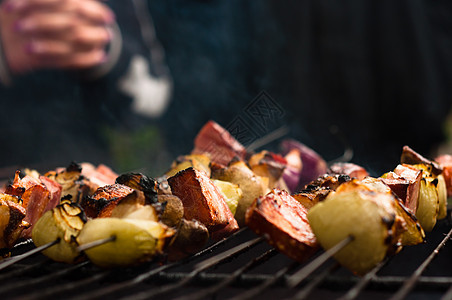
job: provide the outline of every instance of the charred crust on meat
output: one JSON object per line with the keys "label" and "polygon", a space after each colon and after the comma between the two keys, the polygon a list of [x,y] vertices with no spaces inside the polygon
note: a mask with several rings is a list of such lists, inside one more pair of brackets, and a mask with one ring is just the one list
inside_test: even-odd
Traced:
{"label": "charred crust on meat", "polygon": [[149,204],[153,204],[158,202],[157,196],[158,192],[157,186],[158,184],[156,180],[141,173],[127,173],[121,175],[116,179],[115,183],[124,185],[134,189],[141,190],[144,194],[148,205]]}
{"label": "charred crust on meat", "polygon": [[72,161],[66,169],[66,171],[71,172],[77,172],[81,173],[82,169],[81,165],[73,161]]}

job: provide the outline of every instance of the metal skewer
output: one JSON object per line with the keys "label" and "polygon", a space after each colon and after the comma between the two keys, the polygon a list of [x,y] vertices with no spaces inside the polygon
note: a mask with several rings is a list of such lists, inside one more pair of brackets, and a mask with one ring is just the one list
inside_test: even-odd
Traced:
{"label": "metal skewer", "polygon": [[59,238],[57,239],[27,252],[23,254],[15,256],[8,259],[6,259],[2,262],[0,262],[0,270],[2,270],[11,265],[24,259],[44,250],[58,243],[59,243],[60,239]]}
{"label": "metal skewer", "polygon": [[76,248],[77,250],[77,251],[81,252],[89,249],[92,248],[111,242],[116,240],[116,236],[113,236],[103,239],[96,240],[92,242],[81,245]]}

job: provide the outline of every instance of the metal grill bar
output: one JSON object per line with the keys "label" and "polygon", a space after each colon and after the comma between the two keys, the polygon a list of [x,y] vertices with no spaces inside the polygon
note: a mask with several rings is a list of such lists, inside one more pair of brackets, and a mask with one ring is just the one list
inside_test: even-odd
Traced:
{"label": "metal grill bar", "polygon": [[88,264],[90,262],[85,262],[68,268],[62,269],[59,270],[53,273],[46,276],[43,276],[26,281],[18,281],[12,284],[7,285],[0,288],[0,294],[2,294],[12,290],[18,290],[21,288],[25,288],[25,292],[30,286],[38,284],[58,278],[61,276],[68,274]]}
{"label": "metal grill bar", "polygon": [[354,239],[352,236],[349,236],[325,252],[310,263],[298,271],[289,278],[287,282],[288,287],[293,288],[306,278],[327,261],[331,257],[342,249],[347,245]]}
{"label": "metal grill bar", "polygon": [[[42,255],[27,259],[24,263],[16,264],[0,274],[0,294],[2,299],[42,299],[57,298],[64,294],[64,298],[75,297],[72,299],[99,299],[108,294],[110,299],[117,299],[125,295],[130,299],[145,298],[168,293],[164,298],[180,297],[178,300],[204,299],[215,294],[219,299],[234,292],[238,299],[247,299],[263,292],[272,287],[270,293],[281,292],[281,296],[289,296],[291,292],[296,293],[289,299],[305,299],[309,296],[316,298],[319,292],[327,290],[338,297],[345,292],[342,299],[353,299],[363,292],[379,291],[389,293],[400,291],[409,277],[389,275],[377,276],[381,266],[376,268],[362,278],[337,272],[337,264],[313,275],[315,271],[305,275],[296,285],[303,283],[303,289],[290,291],[288,281],[299,272],[305,271],[308,264],[293,274],[289,275],[296,263],[273,264],[274,260],[279,262],[283,255],[265,245],[261,245],[254,251],[247,251],[250,244],[259,243],[262,238],[257,238],[247,229],[243,229],[236,234],[213,245],[188,259],[160,266],[153,263],[135,268],[129,268],[125,276],[132,279],[124,280],[120,273],[113,270],[101,270],[91,265],[87,268],[83,268],[81,273],[76,270],[89,265],[88,261],[81,265],[71,266],[55,263],[48,264]],[[452,300],[452,277],[448,269],[443,276],[422,276],[418,275],[409,291],[427,293],[442,296],[442,300]],[[440,231],[435,232],[441,234],[429,248],[437,248],[431,253],[427,253],[428,257],[426,261],[430,261],[438,254],[442,259],[448,251],[440,251],[451,237],[452,233],[449,219],[440,223]],[[266,266],[280,266],[284,267],[269,274],[265,273],[247,272],[258,266],[266,271]],[[28,279],[36,273],[43,273],[39,270],[44,265],[50,274],[36,279]],[[162,287],[166,289],[162,292],[159,287],[148,281],[151,277],[163,283]],[[221,264],[227,272],[222,273],[207,269]],[[181,297],[180,288],[191,293],[186,297]],[[236,253],[225,253],[234,249],[244,249]],[[269,258],[267,265],[259,263],[264,261],[261,257]],[[424,261],[417,269],[425,269],[424,265],[430,265]],[[397,262],[396,258],[385,264],[389,266]],[[239,265],[235,262],[245,259],[247,263]],[[229,250],[223,251],[227,245],[235,245]],[[233,241],[236,236],[242,237],[237,241]],[[255,265],[249,267],[252,261],[256,261]],[[23,252],[21,247],[20,251],[13,250],[14,253]],[[247,291],[248,286],[256,287]],[[108,275],[121,275],[116,278]],[[171,270],[178,266],[182,269]],[[204,269],[198,270],[199,265]],[[385,272],[392,270],[385,268]],[[95,282],[102,282],[103,286]],[[240,234],[247,231],[246,235]],[[59,284],[54,284],[57,279]],[[199,291],[193,291],[194,287]],[[240,288],[237,293],[236,288]]]}
{"label": "metal grill bar", "polygon": [[1,282],[10,278],[16,277],[28,272],[28,271],[39,268],[46,264],[46,263],[50,261],[51,260],[47,259],[44,261],[33,264],[21,266],[21,267],[17,269],[4,274],[0,275],[0,282]]}
{"label": "metal grill bar", "polygon": [[56,240],[36,248],[23,254],[7,259],[0,263],[0,270],[2,270],[13,264],[23,260],[46,249],[58,243],[59,243],[60,239]]}
{"label": "metal grill bar", "polygon": [[234,300],[242,300],[249,299],[261,293],[281,279],[287,272],[294,268],[298,266],[298,263],[294,262],[283,268],[272,277],[265,281],[260,285],[241,294],[231,299]]}
{"label": "metal grill bar", "polygon": [[278,252],[273,248],[246,264],[242,267],[238,269],[234,272],[226,279],[221,281],[217,284],[209,288],[194,293],[190,295],[177,298],[177,300],[195,300],[203,298],[214,294],[223,288],[229,285],[245,272],[253,267],[258,264],[263,262],[263,261],[267,260],[271,257],[275,256]]}
{"label": "metal grill bar", "polygon": [[451,238],[452,234],[452,228],[444,239],[440,243],[424,262],[418,267],[406,283],[389,300],[400,300],[406,297],[415,285],[418,280],[420,276],[433,259],[436,257],[439,252],[444,246],[449,239]]}
{"label": "metal grill bar", "polygon": [[198,274],[214,265],[219,263],[224,260],[237,255],[246,250],[249,250],[250,248],[263,241],[263,238],[259,237],[228,250],[202,262],[201,264],[195,265],[195,269],[187,275],[187,277],[177,283],[164,286],[150,291],[146,291],[123,298],[122,300],[135,300],[148,299],[152,297],[173,291],[179,288],[184,286],[194,279]]}
{"label": "metal grill bar", "polygon": [[130,288],[166,270],[189,262],[212,251],[223,244],[228,240],[232,240],[241,234],[246,230],[243,228],[236,232],[227,239],[223,239],[190,257],[184,260],[183,260],[168,264],[141,274],[133,279],[108,286],[105,288],[94,291],[91,291],[70,299],[75,300],[86,300],[98,298],[102,296],[105,296],[124,289]]}
{"label": "metal grill bar", "polygon": [[98,281],[106,277],[111,271],[106,271],[94,275],[94,276],[73,282],[65,283],[67,284],[62,284],[45,289],[42,290],[38,293],[33,293],[33,292],[29,295],[21,296],[20,299],[25,300],[49,299],[49,297],[53,295],[60,294],[66,291],[72,291],[78,288],[80,288],[93,282]]}
{"label": "metal grill bar", "polygon": [[381,262],[373,269],[365,275],[362,278],[357,284],[346,293],[343,297],[339,298],[339,300],[350,300],[355,299],[358,295],[367,285],[371,280],[375,278],[376,274],[389,260],[389,258],[386,258]]}
{"label": "metal grill bar", "polygon": [[299,300],[304,299],[311,294],[313,290],[317,287],[325,280],[327,276],[331,274],[341,267],[340,266],[337,262],[334,265],[320,273],[319,276],[318,276],[308,283],[304,288],[294,295],[295,296],[290,299]]}

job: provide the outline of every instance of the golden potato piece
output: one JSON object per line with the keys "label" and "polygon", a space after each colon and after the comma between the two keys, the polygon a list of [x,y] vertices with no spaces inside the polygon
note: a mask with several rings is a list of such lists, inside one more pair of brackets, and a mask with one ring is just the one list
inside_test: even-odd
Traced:
{"label": "golden potato piece", "polygon": [[161,223],[147,220],[139,220],[112,218],[100,218],[90,220],[86,223],[77,239],[78,243],[82,245],[99,240],[115,237],[113,241],[85,250],[85,253],[92,262],[97,265],[103,267],[133,266],[153,259],[156,255],[160,254],[168,238],[174,234],[174,231]]}

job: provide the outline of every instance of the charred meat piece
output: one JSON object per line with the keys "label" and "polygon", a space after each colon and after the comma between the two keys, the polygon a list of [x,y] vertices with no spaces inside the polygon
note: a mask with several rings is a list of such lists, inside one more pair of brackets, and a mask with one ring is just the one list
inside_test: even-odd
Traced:
{"label": "charred meat piece", "polygon": [[140,173],[128,173],[121,175],[117,178],[115,183],[127,186],[133,189],[143,192],[146,198],[146,204],[152,204],[157,203],[157,198],[159,187],[159,183],[152,178]]}
{"label": "charred meat piece", "polygon": [[361,180],[368,176],[369,176],[369,174],[366,169],[358,165],[353,163],[342,162],[340,163],[335,163],[331,165],[327,171],[328,174],[337,175],[347,175],[351,178],[355,178],[359,180]]}
{"label": "charred meat piece", "polygon": [[383,182],[387,184],[397,196],[401,199],[403,204],[412,214],[416,213],[418,206],[418,201],[421,182],[422,175],[422,171],[412,167],[409,165],[398,165],[394,170],[394,172],[389,172],[383,175],[382,178]]}
{"label": "charred meat piece", "polygon": [[309,224],[307,217],[307,209],[285,191],[274,189],[271,192],[264,196],[257,198],[249,208],[246,213],[246,225],[258,235],[264,235],[267,239],[268,243],[274,246],[280,251],[296,261],[302,262],[311,256],[318,248],[317,242]]}
{"label": "charred meat piece", "polygon": [[319,202],[324,200],[330,192],[335,190],[343,183],[350,181],[350,177],[347,175],[330,175],[326,174],[319,177],[315,180],[306,186],[306,188],[298,193],[294,194],[293,197],[303,205],[308,210],[312,207]]}
{"label": "charred meat piece", "polygon": [[[55,200],[55,195],[38,179],[29,175],[27,175],[20,179],[20,172],[17,171],[13,182],[6,187],[5,193],[11,195],[18,196],[23,200],[22,205],[26,211],[25,221],[31,225],[30,227],[22,232],[22,237],[29,238],[33,227],[37,220],[47,211],[52,208],[52,205],[56,205]],[[58,191],[53,190],[53,187],[57,190],[57,186],[52,185],[52,191],[58,193]]]}
{"label": "charred meat piece", "polygon": [[20,237],[25,229],[29,227],[29,223],[24,220],[26,215],[26,209],[22,207],[20,203],[20,199],[18,197],[6,194],[0,194],[0,249],[5,248],[12,248]]}
{"label": "charred meat piece", "polygon": [[94,165],[90,163],[85,162],[80,164],[81,166],[81,175],[82,175],[98,186],[110,185],[115,183],[115,179],[119,176],[112,169],[107,166],[103,164],[99,164],[98,166],[94,166]]}
{"label": "charred meat piece", "polygon": [[227,130],[215,122],[213,121],[208,121],[202,128],[196,137],[194,143],[194,148],[191,154],[208,154],[212,161],[226,166],[234,157],[238,157],[243,160],[247,154],[245,147],[238,142]]}
{"label": "charred meat piece", "polygon": [[113,210],[119,202],[129,195],[133,193],[134,189],[124,185],[118,184],[112,184],[114,185],[109,185],[98,188],[93,195],[84,197],[80,204],[84,210],[88,218],[107,217],[111,216]]}
{"label": "charred meat piece", "polygon": [[228,227],[228,232],[220,232],[226,236],[239,229],[236,221],[217,186],[212,181],[204,172],[196,170],[193,168],[188,168],[178,173],[174,176],[168,179],[173,194],[180,198],[184,206],[184,218],[188,220],[194,219],[199,221],[207,227],[213,239],[225,237],[216,235],[216,232]]}

